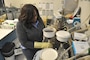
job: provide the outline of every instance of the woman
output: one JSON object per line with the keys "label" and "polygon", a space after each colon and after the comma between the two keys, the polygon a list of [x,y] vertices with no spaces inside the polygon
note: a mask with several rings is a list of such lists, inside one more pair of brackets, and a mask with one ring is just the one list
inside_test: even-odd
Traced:
{"label": "woman", "polygon": [[17,36],[21,44],[21,47],[23,52],[27,59],[28,60],[32,60],[35,53],[42,48],[51,47],[52,47],[51,43],[47,42],[42,42],[43,38],[42,28],[43,29],[45,27],[43,22],[39,14],[38,10],[34,5],[30,4],[26,4],[22,7],[21,12],[21,13],[18,19],[19,21],[17,24],[16,28]]}

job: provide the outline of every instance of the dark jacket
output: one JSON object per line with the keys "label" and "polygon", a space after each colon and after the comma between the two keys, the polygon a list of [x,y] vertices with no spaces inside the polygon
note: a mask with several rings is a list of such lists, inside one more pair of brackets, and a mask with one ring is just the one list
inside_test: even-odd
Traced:
{"label": "dark jacket", "polygon": [[43,34],[42,29],[45,27],[42,21],[39,21],[39,23],[37,27],[37,28],[33,26],[31,26],[33,27],[29,29],[25,27],[23,23],[22,22],[18,22],[16,28],[17,36],[21,44],[22,45],[27,48],[32,49],[34,49],[34,42],[36,41],[41,42],[43,39]]}

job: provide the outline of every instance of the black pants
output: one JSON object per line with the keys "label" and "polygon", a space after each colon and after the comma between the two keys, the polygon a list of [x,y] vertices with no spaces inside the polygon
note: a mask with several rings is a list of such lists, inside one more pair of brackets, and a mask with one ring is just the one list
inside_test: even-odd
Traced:
{"label": "black pants", "polygon": [[33,58],[33,57],[38,50],[26,49],[22,49],[23,52],[27,60],[32,60]]}

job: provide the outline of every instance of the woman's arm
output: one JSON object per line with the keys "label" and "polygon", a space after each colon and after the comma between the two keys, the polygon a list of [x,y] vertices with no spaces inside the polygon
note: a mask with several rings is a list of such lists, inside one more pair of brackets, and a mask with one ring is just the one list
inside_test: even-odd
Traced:
{"label": "woman's arm", "polygon": [[19,40],[21,44],[22,45],[27,48],[33,49],[34,47],[34,42],[28,40],[27,35],[25,29],[24,29],[22,24],[20,23],[22,22],[18,22],[16,28],[17,37]]}

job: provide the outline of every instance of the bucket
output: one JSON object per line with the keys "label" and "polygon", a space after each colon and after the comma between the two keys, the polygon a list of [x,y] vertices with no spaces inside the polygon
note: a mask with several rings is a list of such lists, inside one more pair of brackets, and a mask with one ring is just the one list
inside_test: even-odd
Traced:
{"label": "bucket", "polygon": [[47,38],[51,38],[55,36],[56,29],[52,27],[47,27],[43,29],[43,35]]}
{"label": "bucket", "polygon": [[57,31],[56,34],[56,39],[61,42],[67,42],[68,40],[71,36],[69,32],[67,31],[60,30],[62,31]]}
{"label": "bucket", "polygon": [[15,60],[14,54],[14,50],[15,44],[11,42],[6,42],[8,43],[5,43],[1,50],[2,55],[5,57],[5,60]]}
{"label": "bucket", "polygon": [[47,48],[45,49],[39,50],[34,56],[33,60],[56,60],[58,56],[58,54],[56,50],[52,48]]}

